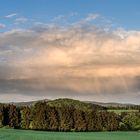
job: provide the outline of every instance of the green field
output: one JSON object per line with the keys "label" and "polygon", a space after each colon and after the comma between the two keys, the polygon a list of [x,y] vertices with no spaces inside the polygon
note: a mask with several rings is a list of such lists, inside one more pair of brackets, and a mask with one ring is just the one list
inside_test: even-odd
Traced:
{"label": "green field", "polygon": [[121,109],[123,110],[120,109],[116,110],[118,109],[114,110],[116,109],[110,109],[106,111],[111,112],[113,112],[117,114],[121,114],[122,112],[126,112],[130,113],[135,112],[139,112],[139,110],[127,110]]}
{"label": "green field", "polygon": [[23,130],[5,129],[0,129],[0,140],[140,140],[140,133],[138,132],[53,132],[37,131]]}

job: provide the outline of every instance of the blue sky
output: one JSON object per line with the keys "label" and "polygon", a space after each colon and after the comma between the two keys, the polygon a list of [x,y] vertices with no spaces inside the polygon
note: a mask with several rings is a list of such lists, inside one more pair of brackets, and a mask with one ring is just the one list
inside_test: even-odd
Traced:
{"label": "blue sky", "polygon": [[[116,27],[121,27],[128,30],[139,30],[140,28],[139,24],[140,22],[140,1],[138,0],[85,0],[20,0],[22,1],[16,0],[1,0],[0,9],[0,24],[4,24],[7,28],[5,28],[5,30],[17,27],[31,27],[34,22],[38,22],[49,23],[56,17],[60,17],[65,16],[66,20],[70,23],[78,21],[83,18],[84,18],[89,14],[98,14],[107,21],[109,20],[113,25],[116,29]],[[28,19],[28,22],[16,25],[14,24],[16,19],[24,19],[22,20]],[[17,14],[11,18],[6,18],[4,17],[12,14],[13,14],[13,13]],[[104,21],[99,21],[102,22]]]}

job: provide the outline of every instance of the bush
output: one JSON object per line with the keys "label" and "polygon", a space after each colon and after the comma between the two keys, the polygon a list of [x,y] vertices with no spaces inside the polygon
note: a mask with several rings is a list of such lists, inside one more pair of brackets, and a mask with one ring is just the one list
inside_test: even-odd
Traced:
{"label": "bush", "polygon": [[15,127],[11,127],[8,125],[4,126],[3,128],[7,129],[11,129]]}
{"label": "bush", "polygon": [[122,122],[127,126],[129,130],[140,130],[140,114],[136,113],[131,113],[127,115],[122,119]]}
{"label": "bush", "polygon": [[125,123],[121,122],[120,121],[119,128],[119,129],[123,131],[127,131],[128,129],[128,127]]}

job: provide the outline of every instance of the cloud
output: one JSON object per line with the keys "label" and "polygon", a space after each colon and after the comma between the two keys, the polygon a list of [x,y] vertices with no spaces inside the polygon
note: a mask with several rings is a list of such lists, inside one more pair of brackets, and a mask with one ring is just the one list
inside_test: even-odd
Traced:
{"label": "cloud", "polygon": [[0,29],[3,28],[7,27],[6,26],[5,24],[0,23]]}
{"label": "cloud", "polygon": [[59,15],[55,17],[51,20],[54,22],[56,22],[64,19],[66,17],[63,15]]}
{"label": "cloud", "polygon": [[12,18],[16,16],[18,14],[16,13],[12,13],[4,17],[8,18]]}
{"label": "cloud", "polygon": [[16,24],[22,24],[27,22],[29,20],[26,18],[18,18],[15,20]]}
{"label": "cloud", "polygon": [[95,20],[96,19],[101,15],[97,14],[89,14],[84,20],[88,22],[91,21]]}
{"label": "cloud", "polygon": [[139,86],[140,82],[140,62],[139,64],[140,56],[140,31],[111,30],[104,30],[104,28],[99,28],[88,24],[88,26],[84,25],[79,25],[60,27],[59,26],[55,27],[46,26],[43,31],[34,29],[26,30],[21,29],[0,33],[0,94],[4,95],[23,94],[27,99],[27,96],[68,97],[95,100],[110,101],[120,101],[120,97],[123,102],[128,102],[131,98],[135,102],[139,103],[138,95],[140,90]]}

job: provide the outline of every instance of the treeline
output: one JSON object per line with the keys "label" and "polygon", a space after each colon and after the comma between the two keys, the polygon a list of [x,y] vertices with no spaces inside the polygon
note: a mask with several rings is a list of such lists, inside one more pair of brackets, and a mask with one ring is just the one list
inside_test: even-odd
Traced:
{"label": "treeline", "polygon": [[5,105],[1,104],[0,107],[0,127],[4,127],[22,129],[44,130],[55,131],[106,131],[127,130],[140,130],[140,113],[123,113],[120,115],[118,115],[112,112],[108,112],[104,110],[94,109],[85,111],[87,110],[78,109],[73,106],[55,106],[47,104],[47,102],[38,102],[33,106],[29,107],[27,106],[21,107],[17,107],[13,105]]}

